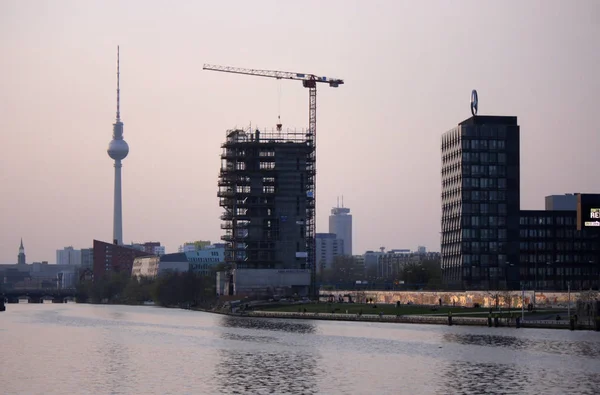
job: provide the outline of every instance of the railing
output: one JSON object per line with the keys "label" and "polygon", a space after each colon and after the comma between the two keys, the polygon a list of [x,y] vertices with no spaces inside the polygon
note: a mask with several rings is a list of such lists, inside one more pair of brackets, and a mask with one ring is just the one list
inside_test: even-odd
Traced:
{"label": "railing", "polygon": [[[426,324],[448,324],[448,317],[444,316],[408,315],[386,315],[364,314],[360,315],[356,314],[334,313],[290,312],[252,311],[243,314],[251,317],[278,318],[313,319],[352,321],[383,322],[409,323]],[[487,318],[477,317],[453,317],[453,324],[460,325],[476,325],[483,326],[487,325]]]}

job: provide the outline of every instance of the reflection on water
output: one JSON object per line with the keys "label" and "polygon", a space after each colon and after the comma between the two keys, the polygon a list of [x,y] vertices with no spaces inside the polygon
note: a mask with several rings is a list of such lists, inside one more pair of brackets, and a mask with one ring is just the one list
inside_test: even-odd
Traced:
{"label": "reflection on water", "polygon": [[491,347],[498,347],[507,348],[513,350],[524,350],[566,355],[575,355],[585,357],[600,358],[600,343],[579,340],[575,342],[562,339],[558,340],[523,338],[509,336],[493,335],[447,333],[442,336],[444,341],[450,343],[457,343],[465,345],[473,345]]}
{"label": "reflection on water", "polygon": [[512,365],[460,362],[455,362],[448,365],[443,374],[443,386],[447,393],[456,394],[511,394],[524,393],[527,385],[524,375],[516,366]]}
{"label": "reflection on water", "polygon": [[529,364],[505,364],[466,362],[455,361],[446,365],[443,374],[442,389],[440,393],[472,395],[489,394],[540,394],[539,387],[545,388],[542,394],[598,394],[600,386],[600,376],[591,374],[579,373],[558,374],[554,371],[540,370]]}
{"label": "reflection on water", "polygon": [[[97,367],[102,370],[107,377],[111,377],[111,380],[106,383],[104,389],[109,389],[111,393],[117,393],[124,388],[122,387],[128,384],[127,375],[128,370],[131,365],[129,358],[129,351],[127,346],[118,341],[115,341],[115,334],[113,333],[103,335],[103,341],[98,343],[97,348],[95,352],[103,357],[102,363]],[[105,388],[107,384],[109,388]]]}
{"label": "reflection on water", "polygon": [[228,393],[251,394],[419,394],[587,394],[600,393],[600,334],[592,332],[473,327],[289,320],[223,316],[184,310],[129,306],[41,305],[14,305],[0,317],[0,336],[3,355],[11,359],[0,368],[0,394],[213,394]]}
{"label": "reflection on water", "polygon": [[[220,322],[222,327],[227,328],[243,329],[243,331],[234,333],[227,331],[221,333],[222,339],[256,343],[260,343],[259,347],[249,350],[239,349],[234,347],[220,350],[220,359],[216,368],[216,375],[219,379],[220,385],[219,393],[252,394],[306,394],[318,392],[316,380],[317,350],[312,347],[302,349],[288,346],[286,338],[265,335],[260,331],[270,331],[287,332],[291,334],[309,334],[315,331],[314,325],[298,322],[258,319],[239,317],[223,316]],[[275,345],[278,349],[264,348],[267,344],[271,347]]]}
{"label": "reflection on water", "polygon": [[260,393],[279,394],[297,394],[316,393],[315,366],[318,362],[312,352],[292,352],[288,351],[278,352],[221,350],[220,354],[221,358],[216,368],[216,374],[220,383],[220,393],[256,394]]}
{"label": "reflection on water", "polygon": [[295,333],[311,334],[315,332],[315,324],[304,322],[300,320],[277,320],[261,318],[236,317],[232,316],[222,316],[221,325],[224,327],[229,327],[275,331],[279,331]]}

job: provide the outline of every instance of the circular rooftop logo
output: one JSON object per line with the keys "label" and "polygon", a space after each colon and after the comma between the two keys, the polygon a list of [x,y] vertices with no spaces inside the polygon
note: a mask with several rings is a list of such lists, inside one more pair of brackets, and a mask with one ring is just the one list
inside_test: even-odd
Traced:
{"label": "circular rooftop logo", "polygon": [[474,117],[475,116],[477,115],[478,107],[478,95],[476,90],[472,90],[471,97],[471,111]]}

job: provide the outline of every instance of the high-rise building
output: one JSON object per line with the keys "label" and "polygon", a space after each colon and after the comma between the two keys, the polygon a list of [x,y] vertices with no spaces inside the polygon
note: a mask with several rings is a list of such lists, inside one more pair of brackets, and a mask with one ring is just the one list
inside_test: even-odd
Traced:
{"label": "high-rise building", "polygon": [[81,250],[75,250],[72,246],[68,246],[61,250],[56,250],[56,264],[61,265],[80,265],[82,258]]}
{"label": "high-rise building", "polygon": [[330,233],[316,233],[316,251],[317,273],[321,273],[325,270],[331,269],[334,261],[335,257],[343,255],[343,240],[337,238],[336,234]]}
{"label": "high-rise building", "polygon": [[21,265],[25,265],[26,263],[26,258],[22,237],[21,239],[18,256],[18,264]]}
{"label": "high-rise building", "polygon": [[308,142],[306,131],[269,132],[236,129],[227,132],[226,142],[222,146],[222,164],[218,183],[220,204],[224,211],[221,217],[225,234],[221,239],[227,242],[224,259],[233,265],[232,280],[234,294],[307,294],[311,281],[311,256],[314,257],[314,194],[312,156],[315,147]]}
{"label": "high-rise building", "polygon": [[342,207],[335,207],[331,209],[331,214],[329,217],[329,233],[337,234],[337,238],[343,240],[343,250],[341,254],[351,256],[352,254],[352,216],[350,213],[350,209],[343,207],[343,199],[342,202]]}
{"label": "high-rise building", "polygon": [[83,268],[87,268],[92,269],[93,267],[93,248],[84,248],[86,249],[81,249],[81,267]]}
{"label": "high-rise building", "polygon": [[118,46],[117,57],[117,100],[116,121],[113,125],[113,138],[108,147],[107,152],[110,158],[114,159],[115,176],[114,181],[114,202],[113,225],[113,243],[123,245],[122,216],[122,204],[121,181],[121,161],[127,157],[129,150],[129,146],[123,138],[123,124],[120,118],[120,69],[119,48]]}
{"label": "high-rise building", "polygon": [[442,135],[441,149],[442,161],[442,213],[441,246],[443,279],[449,287],[469,289],[496,289],[508,286],[518,287],[519,266],[520,170],[520,129],[515,116],[484,116],[474,115]]}

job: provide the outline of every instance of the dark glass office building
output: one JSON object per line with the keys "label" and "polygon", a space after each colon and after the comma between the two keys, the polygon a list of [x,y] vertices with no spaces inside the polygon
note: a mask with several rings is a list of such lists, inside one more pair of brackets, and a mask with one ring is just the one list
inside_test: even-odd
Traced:
{"label": "dark glass office building", "polygon": [[442,135],[442,204],[441,257],[444,282],[449,288],[464,289],[486,289],[519,288],[519,236],[520,206],[520,129],[515,116],[473,116]]}
{"label": "dark glass office building", "polygon": [[597,228],[584,226],[581,230],[577,230],[577,195],[546,196],[546,210],[521,210],[520,225],[520,278],[522,286],[528,290],[567,290],[568,283],[575,290],[599,289],[600,281],[600,235]]}

